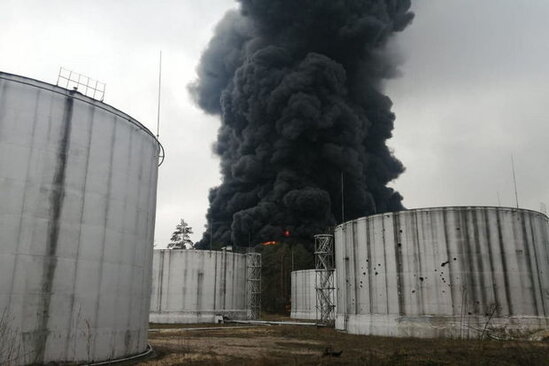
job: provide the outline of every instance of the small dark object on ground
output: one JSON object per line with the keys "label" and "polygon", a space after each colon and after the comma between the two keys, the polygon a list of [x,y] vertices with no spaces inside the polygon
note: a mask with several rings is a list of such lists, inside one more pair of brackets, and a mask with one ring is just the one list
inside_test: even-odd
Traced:
{"label": "small dark object on ground", "polygon": [[330,347],[326,347],[322,355],[324,357],[328,356],[331,357],[340,357],[343,352],[343,350],[339,351],[335,351]]}

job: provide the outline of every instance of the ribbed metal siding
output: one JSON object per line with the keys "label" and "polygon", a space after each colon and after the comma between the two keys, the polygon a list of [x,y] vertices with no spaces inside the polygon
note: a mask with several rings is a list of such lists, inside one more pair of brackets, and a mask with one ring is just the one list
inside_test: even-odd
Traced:
{"label": "ribbed metal siding", "polygon": [[154,250],[150,318],[150,322],[161,323],[190,323],[213,322],[216,314],[222,314],[234,319],[241,319],[246,318],[248,307],[246,299],[246,255],[224,251],[170,250]]}
{"label": "ribbed metal siding", "polygon": [[154,137],[136,121],[108,105],[83,96],[78,93],[26,78],[0,73],[0,314],[5,314],[3,327],[8,330],[9,337],[0,341],[9,352],[13,364],[99,361],[140,353],[146,349],[151,266],[156,200],[158,145]]}
{"label": "ribbed metal siding", "polygon": [[[310,270],[291,271],[291,318],[298,319],[318,319],[319,315],[317,311],[316,275],[316,271],[314,269]],[[333,304],[336,304],[336,294],[334,290]],[[334,272],[334,283],[337,283],[337,277]]]}
{"label": "ribbed metal siding", "polygon": [[450,207],[407,211],[362,218],[339,226],[336,231],[336,264],[338,275],[338,310],[336,326],[354,333],[393,335],[435,336],[439,335],[477,336],[493,312],[489,326],[520,330],[543,328],[548,325],[549,303],[549,234],[548,217],[535,211],[489,207]]}
{"label": "ribbed metal siding", "polygon": [[316,273],[314,269],[312,270],[303,270],[291,272],[291,318],[300,319],[317,319],[316,300],[316,291],[315,287]]}

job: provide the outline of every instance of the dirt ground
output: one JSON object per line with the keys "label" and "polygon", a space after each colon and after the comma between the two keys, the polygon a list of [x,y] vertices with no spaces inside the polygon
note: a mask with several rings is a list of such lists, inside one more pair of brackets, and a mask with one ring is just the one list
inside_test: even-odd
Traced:
{"label": "dirt ground", "polygon": [[157,354],[156,358],[141,362],[140,365],[154,366],[163,365],[236,365],[240,366],[309,365],[491,365],[497,366],[516,365],[549,366],[549,342],[483,341],[473,340],[392,338],[350,335],[328,328],[278,325],[268,326],[195,325],[180,327],[151,325],[151,328],[164,328],[160,331],[152,331],[149,336],[150,342]]}

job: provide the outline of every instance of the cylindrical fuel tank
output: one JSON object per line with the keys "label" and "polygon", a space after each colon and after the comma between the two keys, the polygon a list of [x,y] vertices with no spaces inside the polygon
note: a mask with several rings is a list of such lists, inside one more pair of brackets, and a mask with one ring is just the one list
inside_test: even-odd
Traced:
{"label": "cylindrical fuel tank", "polygon": [[144,352],[147,347],[148,316],[159,148],[156,138],[140,123],[115,108],[71,90],[15,75],[0,73],[0,364],[19,365],[23,364],[74,363],[110,360]]}
{"label": "cylindrical fuel tank", "polygon": [[246,319],[249,309],[246,292],[247,286],[247,255],[226,251],[178,250],[154,250],[150,317],[150,321],[154,323],[215,323],[216,315],[236,319]]}
{"label": "cylindrical fuel tank", "polygon": [[439,337],[485,337],[504,338],[527,335],[549,326],[549,232],[548,217],[538,212],[520,209],[493,207],[444,207],[442,208],[417,209],[393,213],[380,214],[351,221],[337,227],[335,235],[338,301],[336,327],[351,333],[396,336]]}

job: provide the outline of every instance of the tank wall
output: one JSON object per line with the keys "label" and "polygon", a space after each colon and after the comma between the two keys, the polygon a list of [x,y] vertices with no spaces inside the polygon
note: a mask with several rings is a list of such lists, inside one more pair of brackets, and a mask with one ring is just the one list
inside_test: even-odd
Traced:
{"label": "tank wall", "polygon": [[222,314],[234,319],[246,319],[248,308],[246,294],[246,255],[224,251],[170,250],[155,250],[153,261],[152,288],[150,314],[150,321],[156,323],[214,323],[215,315]]}
{"label": "tank wall", "polygon": [[338,227],[335,234],[338,299],[336,327],[354,333],[399,336],[478,336],[487,328],[494,333],[526,333],[549,326],[549,229],[547,216],[528,210],[482,207],[414,210],[373,216],[352,221]]}
{"label": "tank wall", "polygon": [[316,273],[314,269],[312,270],[303,270],[291,272],[291,318],[298,319],[317,319],[316,300],[316,291],[315,287]]}
{"label": "tank wall", "polygon": [[[316,274],[316,270],[313,269],[309,270],[291,271],[291,318],[298,319],[319,319],[319,314],[317,313]],[[336,304],[336,292],[335,290],[332,298],[333,304]],[[334,275],[334,284],[337,283],[337,277],[335,272]]]}
{"label": "tank wall", "polygon": [[0,73],[0,338],[0,357],[8,358],[11,364],[99,361],[141,353],[146,350],[152,249],[155,216],[158,150],[156,140],[128,116],[105,104],[67,90],[26,78]]}

